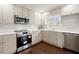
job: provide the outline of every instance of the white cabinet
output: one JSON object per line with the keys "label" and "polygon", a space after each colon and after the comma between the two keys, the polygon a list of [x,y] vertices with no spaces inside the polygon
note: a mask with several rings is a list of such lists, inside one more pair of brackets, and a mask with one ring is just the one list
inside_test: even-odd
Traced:
{"label": "white cabinet", "polygon": [[44,23],[44,15],[43,15],[39,12],[35,12],[34,16],[35,14],[34,20],[34,24],[37,25],[44,25],[41,23]]}
{"label": "white cabinet", "polygon": [[52,44],[56,45],[56,40],[57,42],[56,36],[56,32],[52,32],[50,31],[48,35],[49,37],[49,42]]}
{"label": "white cabinet", "polygon": [[33,25],[35,21],[34,19],[35,15],[34,14],[35,12],[33,10],[29,9],[29,24]]}
{"label": "white cabinet", "polygon": [[51,12],[52,16],[59,15],[61,15],[61,8],[58,9]]}
{"label": "white cabinet", "polygon": [[0,24],[13,24],[14,22],[14,15],[13,17],[14,14],[13,9],[13,5],[11,4],[3,4],[1,5],[0,6]]}
{"label": "white cabinet", "polygon": [[41,31],[38,31],[38,38],[39,42],[42,41],[41,35]]}
{"label": "white cabinet", "polygon": [[61,9],[62,11],[62,15],[66,15],[71,14],[71,8],[67,6],[66,6]]}
{"label": "white cabinet", "polygon": [[43,41],[44,41],[51,44],[56,45],[56,32],[50,31],[43,31],[42,35]]}
{"label": "white cabinet", "polygon": [[29,23],[30,21],[30,24],[34,24],[35,21],[34,20],[35,15],[33,14],[36,13],[32,10],[30,10],[26,8],[21,7],[21,6],[9,4],[4,4],[0,5],[0,24],[13,24],[14,22],[14,15],[24,16],[29,19],[30,19]]}
{"label": "white cabinet", "polygon": [[0,37],[0,54],[4,53],[3,52],[3,44],[1,36]]}
{"label": "white cabinet", "polygon": [[30,13],[28,12],[29,10],[25,8],[23,8],[23,16],[25,16],[28,20],[29,16],[28,14]]}
{"label": "white cabinet", "polygon": [[11,5],[8,4],[6,4],[2,6],[3,12],[2,17],[3,15],[3,21],[2,19],[3,23],[3,24],[10,23],[10,24],[14,23],[13,10],[13,5],[9,4]]}
{"label": "white cabinet", "polygon": [[9,53],[14,53],[16,50],[16,35],[14,34],[9,34],[11,35],[6,35],[2,36],[3,44],[3,50],[5,51],[2,51],[6,54]]}
{"label": "white cabinet", "polygon": [[40,32],[38,31],[32,31],[32,45],[37,43],[41,41]]}
{"label": "white cabinet", "polygon": [[57,46],[63,48],[64,44],[64,37],[63,33],[59,32],[57,32]]}
{"label": "white cabinet", "polygon": [[47,31],[42,31],[42,40],[45,42],[49,42],[49,36]]}
{"label": "white cabinet", "polygon": [[42,37],[43,41],[56,46],[62,48],[63,48],[64,39],[64,35],[62,33],[53,31],[42,31]]}
{"label": "white cabinet", "polygon": [[79,13],[79,7],[78,9],[79,5],[78,4],[74,4],[72,5],[68,5],[64,6],[61,10],[62,11],[62,15],[67,15],[77,13]]}
{"label": "white cabinet", "polygon": [[22,7],[15,5],[14,6],[14,15],[17,15],[22,16]]}

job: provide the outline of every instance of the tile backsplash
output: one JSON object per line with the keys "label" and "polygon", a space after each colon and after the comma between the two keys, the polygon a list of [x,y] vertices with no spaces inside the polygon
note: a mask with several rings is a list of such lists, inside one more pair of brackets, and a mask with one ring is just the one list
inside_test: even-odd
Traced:
{"label": "tile backsplash", "polygon": [[13,30],[11,31],[18,30],[28,30],[37,29],[39,27],[35,25],[26,25],[14,24],[0,24],[0,30],[11,30],[9,31]]}

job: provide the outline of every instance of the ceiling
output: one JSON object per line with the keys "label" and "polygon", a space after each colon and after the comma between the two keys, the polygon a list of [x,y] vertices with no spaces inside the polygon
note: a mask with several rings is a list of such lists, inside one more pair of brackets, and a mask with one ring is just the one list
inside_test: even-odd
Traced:
{"label": "ceiling", "polygon": [[20,6],[31,9],[37,11],[44,12],[42,11],[47,11],[53,9],[51,10],[64,6],[64,4],[19,4]]}

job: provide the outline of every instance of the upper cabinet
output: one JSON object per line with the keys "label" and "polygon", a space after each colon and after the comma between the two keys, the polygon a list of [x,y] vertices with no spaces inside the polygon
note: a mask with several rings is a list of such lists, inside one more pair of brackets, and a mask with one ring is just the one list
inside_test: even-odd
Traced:
{"label": "upper cabinet", "polygon": [[79,5],[77,4],[73,4],[69,5],[66,5],[58,9],[53,10],[49,11],[51,16],[60,15],[68,15],[72,14],[79,13],[79,7],[78,9]]}
{"label": "upper cabinet", "polygon": [[34,24],[35,12],[33,10],[22,7],[18,5],[7,4],[3,4],[1,5],[0,6],[0,24],[14,24],[14,15],[17,15],[27,17],[25,18],[29,19],[29,23],[32,24]]}
{"label": "upper cabinet", "polygon": [[35,15],[34,14],[35,12],[33,10],[29,9],[29,23],[33,25],[35,20],[34,21]]}
{"label": "upper cabinet", "polygon": [[42,25],[44,18],[40,12],[35,12],[35,16],[34,19],[35,25]]}
{"label": "upper cabinet", "polygon": [[28,20],[29,16],[28,14],[29,14],[28,10],[30,9],[23,8],[23,16],[25,16]]}
{"label": "upper cabinet", "polygon": [[22,16],[22,7],[15,5],[14,6],[14,15],[18,15]]}
{"label": "upper cabinet", "polygon": [[62,15],[67,15],[72,14],[79,13],[79,8],[78,7],[79,5],[75,4],[71,5],[67,5],[65,6],[61,9],[62,13],[61,11]]}
{"label": "upper cabinet", "polygon": [[58,15],[61,15],[61,8],[60,7],[59,9],[52,11],[51,15],[52,13],[52,16]]}
{"label": "upper cabinet", "polygon": [[3,18],[2,22],[3,20],[3,24],[8,24],[6,23],[10,24],[14,23],[13,12],[13,5],[7,5],[9,4],[5,5],[7,4],[3,5],[2,6],[3,13],[2,14]]}

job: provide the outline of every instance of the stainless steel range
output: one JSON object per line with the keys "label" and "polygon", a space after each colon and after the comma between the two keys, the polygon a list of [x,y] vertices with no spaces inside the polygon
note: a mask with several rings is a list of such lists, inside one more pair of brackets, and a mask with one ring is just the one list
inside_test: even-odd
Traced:
{"label": "stainless steel range", "polygon": [[17,38],[17,52],[19,52],[29,47],[31,47],[32,37],[32,35],[26,30],[22,30],[18,31],[14,31],[18,34],[16,34]]}

